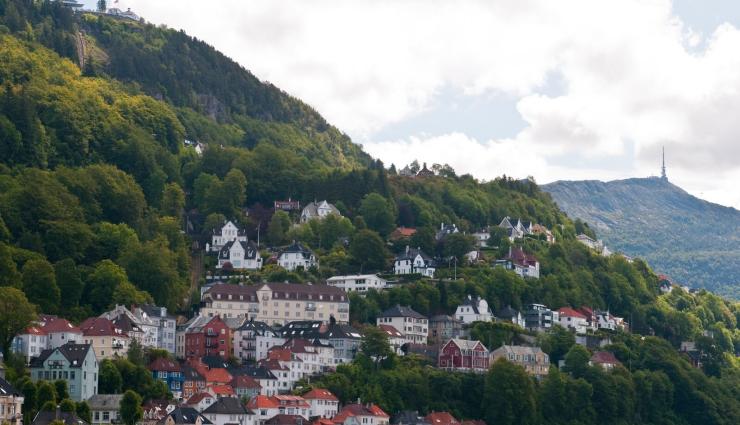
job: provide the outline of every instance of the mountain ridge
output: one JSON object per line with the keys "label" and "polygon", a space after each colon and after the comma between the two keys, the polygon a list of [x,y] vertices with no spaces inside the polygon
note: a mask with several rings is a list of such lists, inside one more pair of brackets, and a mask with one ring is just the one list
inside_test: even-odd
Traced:
{"label": "mountain ridge", "polygon": [[694,196],[667,180],[657,177],[646,177],[603,182],[596,180],[572,181],[558,181],[541,186],[569,216],[586,221],[612,249],[622,251],[626,254],[643,257],[656,268],[682,283],[714,290],[729,296],[737,297],[740,286],[740,239],[736,234],[740,226],[740,212],[734,208],[715,204]]}

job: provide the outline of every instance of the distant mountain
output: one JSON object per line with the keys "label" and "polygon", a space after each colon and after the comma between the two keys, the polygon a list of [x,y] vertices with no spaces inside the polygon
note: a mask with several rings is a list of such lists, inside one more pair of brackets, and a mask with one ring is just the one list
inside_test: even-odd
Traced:
{"label": "distant mountain", "polygon": [[592,181],[560,181],[545,185],[543,189],[551,194],[558,205],[573,218],[579,218],[587,222],[607,244],[611,249],[646,259],[656,271],[665,273],[675,281],[695,287],[703,287],[740,299],[740,211],[698,199],[666,180],[653,177],[621,180],[608,182]]}

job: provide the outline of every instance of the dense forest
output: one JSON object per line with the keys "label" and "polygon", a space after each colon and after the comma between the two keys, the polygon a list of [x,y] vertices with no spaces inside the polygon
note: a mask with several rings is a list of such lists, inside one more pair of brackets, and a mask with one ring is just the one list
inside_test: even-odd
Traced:
{"label": "dense forest", "polygon": [[[154,302],[186,315],[197,300],[189,263],[213,227],[229,218],[245,225],[252,240],[260,233],[264,256],[296,239],[314,250],[322,267],[289,273],[272,264],[248,277],[252,281],[316,282],[337,273],[389,272],[392,256],[410,245],[447,260],[437,271],[438,281],[409,276],[399,288],[351,297],[351,320],[359,326],[373,322],[379,311],[399,302],[426,314],[450,314],[466,295],[486,297],[494,310],[538,301],[552,308],[587,305],[608,310],[627,319],[633,333],[613,335],[611,349],[629,369],[606,373],[583,364],[584,353],[563,333],[538,338],[553,360],[565,359],[566,369],[536,383],[510,364],[496,364],[487,376],[446,373],[427,367],[422,359],[390,356],[378,363],[365,356],[312,384],[326,385],[344,401],[362,397],[387,409],[448,410],[464,418],[484,418],[490,423],[650,423],[740,423],[740,367],[735,353],[740,352],[740,307],[708,292],[660,294],[657,276],[644,261],[596,255],[574,240],[577,233],[595,234],[585,222],[570,220],[534,182],[504,176],[485,183],[441,165],[439,175],[416,179],[397,175],[395,165],[375,161],[306,105],[258,79],[208,45],[181,32],[95,14],[74,14],[56,2],[0,0],[0,291],[9,288],[35,305],[35,312],[58,314],[77,322],[119,304]],[[504,216],[518,217],[546,225],[555,235],[555,245],[533,237],[515,242],[541,261],[541,279],[525,279],[487,264],[507,253],[511,242],[495,229],[483,264],[467,265],[462,259],[474,244],[468,233],[499,223]],[[271,210],[273,201],[291,198],[306,202],[327,199],[343,214],[295,226],[296,216]],[[148,396],[162,395],[142,374],[142,366],[121,361],[105,366],[125,379],[114,388],[147,388]],[[472,334],[491,348],[515,340],[523,331],[500,325],[477,324]],[[705,352],[703,369],[695,369],[677,351],[681,341],[695,341]],[[462,232],[437,241],[435,234],[441,223],[455,223]],[[397,226],[417,228],[409,240],[389,240]],[[187,139],[205,144],[202,154],[183,142]],[[4,352],[10,342],[0,329]]]}

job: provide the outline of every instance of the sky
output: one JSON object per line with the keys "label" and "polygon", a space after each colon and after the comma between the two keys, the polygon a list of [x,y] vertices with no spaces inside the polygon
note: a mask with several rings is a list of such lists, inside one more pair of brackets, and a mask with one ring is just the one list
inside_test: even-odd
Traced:
{"label": "sky", "polygon": [[469,173],[484,181],[503,174],[521,178],[532,176],[539,182],[588,179],[609,180],[660,174],[661,147],[665,147],[668,180],[703,199],[740,209],[740,118],[740,3],[732,0],[488,0],[482,1],[394,0],[221,0],[209,2],[186,0],[122,0],[108,7],[130,8],[150,22],[183,30],[215,47],[258,76],[308,103],[373,156],[399,168],[413,161],[450,164],[459,174]]}

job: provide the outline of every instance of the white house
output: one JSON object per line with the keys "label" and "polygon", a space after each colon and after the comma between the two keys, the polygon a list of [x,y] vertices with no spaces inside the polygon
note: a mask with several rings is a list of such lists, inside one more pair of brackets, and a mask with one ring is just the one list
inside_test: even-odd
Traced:
{"label": "white house", "polygon": [[505,260],[510,261],[515,273],[524,278],[533,278],[538,279],[540,275],[540,265],[537,259],[533,255],[525,253],[520,247],[510,247],[509,253]]}
{"label": "white house", "polygon": [[262,266],[262,259],[256,244],[252,241],[233,240],[226,243],[219,252],[217,268],[223,268],[226,263],[230,263],[233,269],[259,270]]}
{"label": "white house", "polygon": [[526,324],[525,319],[521,312],[517,310],[512,308],[511,306],[507,306],[499,311],[497,315],[498,319],[505,322],[510,322],[525,329]]}
{"label": "white house", "polygon": [[379,315],[376,320],[378,326],[383,325],[389,325],[393,327],[403,334],[407,342],[426,345],[428,336],[428,319],[424,316],[409,307],[397,305],[388,309]]}
{"label": "white house", "polygon": [[583,314],[569,307],[563,307],[558,310],[559,315],[558,324],[564,328],[573,330],[577,334],[585,334],[589,327],[587,317]]}
{"label": "white house", "polygon": [[202,415],[208,419],[214,425],[225,425],[229,424],[248,425],[253,425],[255,416],[242,404],[240,399],[235,397],[224,397],[219,399],[202,411]]}
{"label": "white house", "polygon": [[13,338],[12,347],[12,351],[18,355],[22,355],[25,359],[26,364],[30,363],[31,358],[39,356],[41,352],[49,347],[48,336],[46,332],[38,326],[31,326]]}
{"label": "white house", "polygon": [[337,287],[342,289],[346,292],[365,292],[370,289],[380,290],[387,287],[387,280],[384,279],[374,274],[367,274],[365,275],[358,275],[336,276],[327,279],[327,285]]}
{"label": "white house", "polygon": [[97,425],[116,424],[120,423],[120,403],[123,397],[123,394],[96,394],[87,400],[90,410],[93,425]]}
{"label": "white house", "polygon": [[333,418],[338,412],[338,405],[339,403],[337,397],[327,389],[319,388],[315,388],[302,396],[309,403],[310,407],[309,417],[318,417],[328,419]]}
{"label": "white house", "polygon": [[476,244],[479,248],[484,247],[488,247],[488,243],[490,239],[491,235],[490,230],[486,228],[473,233],[473,237],[475,238]]}
{"label": "white house", "polygon": [[302,211],[300,219],[300,223],[305,223],[312,219],[322,219],[330,214],[334,214],[341,216],[340,211],[333,205],[329,203],[325,200],[318,202],[312,202],[306,205]]}
{"label": "white house", "polygon": [[468,296],[459,307],[458,305],[455,315],[456,318],[466,324],[469,324],[478,321],[487,322],[493,320],[493,315],[489,306],[486,300],[479,297],[473,299],[469,294]]}
{"label": "white house", "polygon": [[522,238],[526,235],[531,233],[532,229],[531,223],[525,223],[521,221],[521,219],[514,220],[507,216],[505,216],[499,226],[507,231],[507,235],[512,242],[516,239]]}
{"label": "white house", "polygon": [[436,269],[434,260],[419,249],[412,249],[407,246],[404,252],[396,256],[394,264],[394,273],[398,275],[418,273],[424,276],[433,277]]}
{"label": "white house", "polygon": [[219,252],[224,245],[231,241],[238,240],[236,241],[247,242],[247,237],[246,230],[238,227],[233,221],[225,221],[224,225],[219,229],[213,229],[210,250],[214,252]]}
{"label": "white house", "polygon": [[287,270],[292,271],[299,267],[303,267],[304,271],[316,265],[316,257],[312,252],[301,244],[294,241],[292,245],[282,251],[278,258],[278,265]]}

